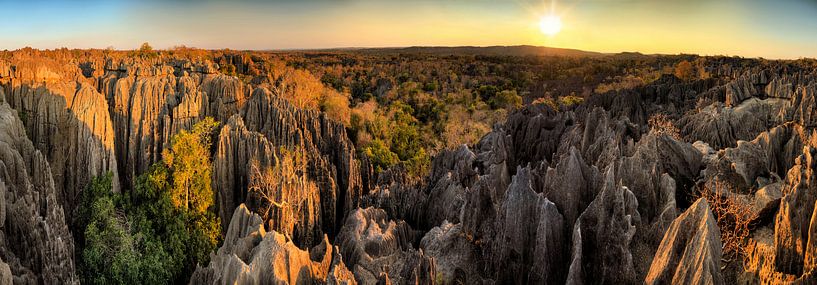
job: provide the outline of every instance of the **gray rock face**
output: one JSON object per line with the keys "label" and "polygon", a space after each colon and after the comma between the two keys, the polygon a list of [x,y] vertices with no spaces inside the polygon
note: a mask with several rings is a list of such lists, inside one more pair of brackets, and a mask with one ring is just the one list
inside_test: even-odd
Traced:
{"label": "gray rock face", "polygon": [[544,180],[544,191],[547,198],[551,200],[564,215],[566,224],[571,225],[577,220],[583,209],[589,205],[593,198],[600,182],[600,175],[597,168],[589,166],[585,163],[582,157],[575,148],[571,148],[568,154],[563,155],[558,162],[555,168],[548,168]]}
{"label": "gray rock face", "polygon": [[787,172],[794,164],[795,160],[802,152],[803,146],[813,144],[815,134],[796,124],[787,123],[760,134],[751,141],[738,141],[737,146],[733,148],[726,148],[716,153],[713,160],[709,161],[705,175],[707,179],[718,178],[729,182],[740,190],[747,190],[754,187],[761,187],[767,184],[765,180],[773,179],[777,181],[779,177],[785,177]]}
{"label": "gray rock face", "polygon": [[814,159],[817,149],[806,146],[803,150],[803,155],[798,158],[796,163],[788,173],[782,192],[785,193],[780,203],[780,207],[775,220],[775,229],[774,242],[776,251],[774,260],[776,271],[797,275],[803,274],[804,270],[813,268],[813,256],[808,264],[804,263],[808,256],[812,256],[811,227],[815,201],[817,201],[817,184],[813,181],[816,177],[814,171],[817,164]]}
{"label": "gray rock face", "polygon": [[436,269],[433,259],[427,256],[421,251],[416,250],[413,246],[419,238],[418,234],[402,221],[396,221],[389,220],[384,210],[373,208],[354,210],[348,217],[336,239],[336,243],[339,247],[348,266],[352,268],[357,281],[363,284],[372,284],[384,279],[392,280],[398,284],[411,283],[433,284],[436,277]]}
{"label": "gray rock face", "polygon": [[0,104],[0,196],[4,196],[4,223],[0,225],[0,255],[7,264],[15,283],[72,284],[78,282],[74,266],[74,250],[73,239],[68,229],[64,212],[58,201],[58,195],[46,157],[40,153],[28,139],[22,122],[17,118],[16,113],[7,103]]}
{"label": "gray rock face", "polygon": [[293,212],[294,219],[283,224],[300,224],[298,232],[300,236],[293,236],[299,244],[309,246],[317,244],[321,235],[325,233],[334,236],[341,225],[346,214],[359,205],[363,191],[369,189],[365,181],[368,166],[357,159],[354,147],[346,136],[344,126],[317,112],[297,109],[283,99],[277,97],[265,89],[259,88],[254,91],[241,117],[233,116],[221,131],[217,145],[217,153],[214,159],[214,189],[218,193],[222,222],[227,219],[228,212],[240,203],[249,203],[255,211],[255,205],[249,199],[248,188],[252,173],[251,162],[257,161],[260,166],[270,167],[275,165],[274,155],[281,147],[295,152],[305,154],[306,166],[305,180],[295,192],[279,193],[290,198],[288,203],[304,210],[304,212]]}
{"label": "gray rock face", "polygon": [[773,98],[762,100],[753,97],[733,107],[725,107],[718,104],[713,104],[705,107],[697,113],[683,117],[679,121],[679,128],[682,135],[692,142],[698,140],[708,143],[711,147],[718,149],[729,147],[734,147],[738,140],[750,140],[760,133],[784,121],[777,116],[786,105],[786,100]]}
{"label": "gray rock face", "polygon": [[615,185],[613,180],[614,174],[610,168],[606,174],[605,184],[603,189],[585,210],[576,222],[573,229],[571,262],[566,284],[627,284],[634,283],[636,278],[632,255],[630,251],[630,244],[640,222],[638,203],[634,194],[625,187]]}
{"label": "gray rock face", "polygon": [[[110,172],[114,173],[113,191],[119,191],[119,183],[117,175],[117,164],[114,152],[114,133],[105,98],[88,83],[72,78],[64,78],[58,74],[62,68],[51,66],[48,61],[40,59],[27,64],[19,63],[15,67],[22,75],[15,80],[3,85],[8,94],[7,99],[9,104],[21,117],[27,133],[38,150],[46,156],[52,169],[53,178],[58,195],[58,201],[63,207],[70,222],[77,204],[80,193],[93,177]],[[37,70],[32,74],[25,74],[32,70]],[[47,81],[36,81],[39,79],[47,79]]]}
{"label": "gray rock face", "polygon": [[0,285],[12,285],[12,278],[13,278],[9,265],[5,263],[0,258]]}
{"label": "gray rock face", "polygon": [[[669,136],[649,134],[641,138],[636,145],[634,153],[630,156],[622,157],[619,161],[616,176],[621,183],[631,189],[638,199],[639,205],[639,212],[645,223],[651,223],[654,218],[659,215],[665,201],[676,198],[662,195],[662,189],[667,189],[661,185],[661,175],[668,174],[677,183],[683,186],[690,187],[698,176],[701,165],[701,155],[689,144],[677,141]],[[683,180],[687,183],[678,183]]]}
{"label": "gray rock face", "polygon": [[673,221],[666,233],[654,257],[645,281],[646,284],[724,284],[720,268],[721,249],[720,232],[714,217],[705,199],[699,199],[686,211]]}
{"label": "gray rock face", "polygon": [[188,129],[198,121],[206,116],[213,117],[216,121],[225,122],[233,115],[239,113],[245,103],[249,93],[249,88],[237,78],[220,74],[213,74],[206,68],[200,69],[198,66],[207,66],[207,63],[197,64],[196,68],[186,69],[181,65],[182,72],[175,72],[173,67],[164,64],[149,65],[144,62],[134,62],[126,60],[115,61],[109,60],[106,64],[106,72],[99,80],[99,89],[108,102],[116,140],[116,157],[124,185],[130,185],[133,178],[147,170],[150,165],[160,160],[162,151],[169,143],[172,136],[181,130]]}
{"label": "gray rock face", "polygon": [[494,252],[499,253],[494,258],[494,268],[505,268],[498,272],[497,281],[506,283],[549,282],[562,283],[564,278],[554,273],[563,270],[565,252],[563,246],[566,242],[564,231],[565,220],[552,202],[533,191],[532,176],[531,170],[527,168],[520,168],[505,193],[496,224],[498,231],[494,244],[496,248]]}
{"label": "gray rock face", "polygon": [[452,224],[445,220],[442,225],[431,229],[421,240],[420,247],[425,254],[434,258],[438,274],[444,282],[468,284],[474,284],[481,283],[485,280],[479,276],[484,274],[480,269],[485,267],[485,261],[478,253],[478,248],[477,241],[469,238],[463,231],[462,224]]}

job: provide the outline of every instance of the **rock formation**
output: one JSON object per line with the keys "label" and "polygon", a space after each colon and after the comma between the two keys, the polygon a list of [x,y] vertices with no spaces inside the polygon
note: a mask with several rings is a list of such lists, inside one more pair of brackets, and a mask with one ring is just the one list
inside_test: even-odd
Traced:
{"label": "rock formation", "polygon": [[368,170],[358,159],[353,145],[346,136],[344,126],[317,112],[299,109],[263,88],[255,89],[241,116],[233,116],[221,131],[217,145],[217,153],[214,161],[215,189],[219,195],[222,222],[227,220],[226,213],[240,203],[250,203],[248,189],[253,171],[250,166],[255,161],[261,168],[275,166],[276,160],[272,157],[281,149],[306,155],[305,187],[294,188],[291,205],[309,212],[293,212],[295,220],[307,224],[299,233],[308,237],[294,237],[301,245],[311,246],[320,241],[316,238],[324,233],[334,236],[342,224],[344,216],[357,206],[365,188]]}
{"label": "rock formation", "polygon": [[17,111],[34,146],[47,157],[52,169],[53,178],[58,194],[58,200],[65,210],[69,221],[77,204],[80,193],[93,177],[110,172],[114,173],[114,180],[113,190],[118,192],[120,187],[117,175],[117,162],[114,153],[114,133],[105,98],[86,82],[74,78],[68,79],[62,77],[60,71],[52,71],[54,62],[33,59],[22,66],[17,66],[15,75],[5,87],[9,105]]}
{"label": "rock formation", "polygon": [[657,251],[645,281],[648,284],[724,284],[720,270],[721,246],[720,233],[713,214],[710,210],[709,205],[705,199],[699,199],[685,212],[672,222]]}
{"label": "rock formation", "polygon": [[571,262],[567,279],[567,284],[583,284],[587,283],[600,284],[625,284],[635,282],[636,277],[630,245],[636,231],[636,226],[640,224],[640,217],[637,210],[638,202],[635,195],[624,186],[616,186],[613,180],[614,174],[610,168],[606,173],[605,184],[602,190],[585,210],[576,222],[573,229]]}
{"label": "rock formation", "polygon": [[0,266],[0,277],[6,280],[12,279],[14,283],[33,284],[70,284],[79,282],[75,269],[73,257],[74,253],[73,239],[66,222],[66,218],[58,199],[58,194],[47,158],[27,139],[23,122],[17,118],[17,112],[8,105],[0,91],[0,150],[0,194],[3,205],[0,209],[0,245],[0,258],[3,262]]}
{"label": "rock formation", "polygon": [[391,221],[383,210],[372,208],[354,210],[348,217],[335,242],[340,248],[346,262],[353,270],[355,278],[362,284],[371,284],[387,280],[401,284],[407,283],[424,284],[433,284],[436,277],[435,264],[432,258],[428,257],[421,251],[414,248],[419,236],[403,221]]}
{"label": "rock formation", "polygon": [[354,279],[350,279],[348,272],[336,251],[325,236],[322,243],[310,250],[301,250],[296,246],[285,236],[276,232],[266,232],[261,217],[249,211],[244,205],[240,205],[234,212],[222,246],[216,253],[211,254],[211,263],[206,267],[198,267],[191,278],[191,284],[301,284],[333,282],[337,284],[354,284]]}

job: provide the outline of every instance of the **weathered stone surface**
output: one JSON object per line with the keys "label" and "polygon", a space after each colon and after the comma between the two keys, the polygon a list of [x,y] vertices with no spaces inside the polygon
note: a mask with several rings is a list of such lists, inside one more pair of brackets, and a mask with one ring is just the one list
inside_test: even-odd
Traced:
{"label": "weathered stone surface", "polygon": [[[59,72],[67,72],[51,65],[46,61],[33,61],[27,64],[15,65],[16,70],[23,73],[34,70],[35,75],[26,75],[3,86],[9,92],[8,102],[19,114],[35,147],[47,157],[52,169],[53,179],[58,192],[58,201],[63,206],[70,221],[81,192],[93,177],[110,172],[114,173],[113,191],[119,191],[116,160],[114,153],[114,133],[105,98],[86,82],[61,76],[53,76],[46,79],[36,73],[52,73],[54,67]],[[35,81],[44,78],[45,82]]]}
{"label": "weathered stone surface", "polygon": [[[363,191],[369,187],[362,179],[367,176],[367,165],[358,160],[353,146],[347,137],[343,126],[316,112],[297,109],[283,99],[276,97],[264,88],[254,90],[242,117],[232,116],[221,130],[214,162],[214,189],[218,193],[217,200],[219,204],[222,221],[226,221],[229,211],[240,203],[247,203],[253,211],[262,213],[275,230],[292,233],[295,243],[304,246],[313,246],[320,242],[320,236],[327,234],[334,236],[342,225],[343,217],[359,204]],[[277,204],[286,201],[286,207],[272,207],[272,213],[265,213],[260,210],[263,206],[249,188],[253,179],[260,179],[264,169],[276,165],[280,147],[305,156],[305,173],[292,188],[270,190]]]}
{"label": "weathered stone surface", "polygon": [[[224,243],[217,253],[211,254],[211,263],[206,267],[198,267],[191,278],[191,284],[292,284],[321,283],[327,280],[333,260],[333,253],[334,249],[325,237],[321,244],[309,251],[301,250],[283,235],[276,232],[266,233],[263,227],[261,218],[257,215],[252,213],[241,204],[236,210],[231,221]],[[343,262],[338,260],[335,267],[342,271]]]}
{"label": "weathered stone surface", "polygon": [[561,213],[564,213],[565,224],[570,225],[574,224],[583,210],[590,204],[600,183],[600,175],[598,169],[593,166],[588,166],[575,148],[572,148],[569,152],[561,157],[555,168],[548,168],[544,180],[544,190],[545,196],[557,206]]}
{"label": "weathered stone surface", "polygon": [[705,142],[715,149],[721,149],[727,147],[734,147],[738,140],[750,140],[767,129],[783,122],[779,119],[778,114],[787,104],[785,100],[773,98],[763,100],[755,98],[751,98],[733,107],[725,107],[718,104],[708,105],[696,113],[682,117],[678,122],[681,133],[684,137],[691,141],[699,140]]}
{"label": "weathered stone surface", "polygon": [[636,274],[633,264],[633,258],[630,249],[630,244],[640,222],[638,203],[634,194],[625,187],[614,184],[614,172],[611,167],[606,173],[605,181],[602,190],[585,210],[574,225],[572,240],[573,244],[569,272],[567,276],[567,284],[626,284],[635,282]]}
{"label": "weathered stone surface", "polygon": [[562,245],[566,243],[564,226],[565,220],[556,208],[554,204],[533,190],[533,175],[529,168],[520,168],[515,176],[504,197],[497,220],[498,234],[494,242],[498,255],[493,257],[494,268],[502,268],[496,277],[498,282],[521,284],[529,282],[563,282],[563,277],[555,273],[564,271],[563,258],[566,254]]}
{"label": "weathered stone surface", "polygon": [[443,282],[447,284],[452,283],[473,284],[482,282],[484,273],[481,269],[485,267],[485,260],[478,254],[477,247],[478,241],[468,237],[462,230],[462,224],[454,224],[444,221],[443,224],[430,230],[421,240],[420,247],[426,255],[433,257],[437,267],[437,271]]}
{"label": "weathered stone surface", "polygon": [[5,263],[0,258],[0,285],[12,285],[12,274],[9,265]]}
{"label": "weathered stone surface", "polygon": [[436,269],[434,260],[423,253],[413,248],[419,238],[418,234],[402,221],[396,221],[389,220],[384,210],[373,208],[354,210],[348,217],[336,239],[336,243],[339,247],[347,263],[353,270],[356,280],[363,284],[372,284],[384,279],[392,280],[398,284],[411,283],[433,284],[436,277]]}
{"label": "weathered stone surface", "polygon": [[[307,179],[314,181],[320,189],[323,226],[323,232],[333,237],[341,226],[345,216],[360,204],[360,198],[368,188],[369,176],[368,165],[358,159],[354,146],[347,136],[343,125],[328,118],[320,112],[298,109],[284,99],[276,96],[264,88],[259,88],[253,91],[252,96],[247,102],[242,117],[247,130],[262,134],[274,148],[282,147],[306,154]],[[228,191],[244,191],[240,187]]]}
{"label": "weathered stone surface", "polygon": [[775,233],[774,237],[775,251],[775,267],[778,272],[793,274],[798,276],[803,273],[805,257],[809,249],[811,234],[811,222],[817,198],[817,183],[813,181],[816,177],[814,171],[817,166],[814,159],[817,149],[805,147],[802,154],[788,173],[783,191],[784,195],[780,203],[780,207],[775,220]]}
{"label": "weathered stone surface", "polygon": [[663,208],[663,203],[670,199],[674,200],[674,197],[666,197],[662,195],[661,175],[669,174],[680,187],[684,189],[692,186],[693,182],[698,176],[701,164],[701,155],[689,144],[678,141],[666,135],[658,135],[650,134],[642,137],[635,147],[635,151],[631,156],[627,156],[620,159],[616,173],[616,177],[638,197],[639,211],[645,223],[651,223]]}
{"label": "weathered stone surface", "polygon": [[561,273],[565,271],[565,250],[567,247],[567,240],[564,235],[566,227],[562,216],[558,211],[553,203],[545,199],[539,205],[537,214],[539,219],[536,231],[534,259],[528,279],[528,283],[537,284],[543,283],[552,284],[562,283],[564,277]]}
{"label": "weathered stone surface", "polygon": [[0,255],[8,264],[15,279],[22,283],[65,284],[79,283],[75,272],[73,239],[68,229],[64,212],[58,201],[58,195],[53,181],[50,167],[45,156],[41,154],[27,138],[23,123],[17,118],[16,113],[7,103],[0,104],[0,190],[5,198],[5,222],[0,228]]}
{"label": "weathered stone surface", "polygon": [[240,204],[246,202],[249,196],[248,190],[251,172],[251,163],[255,162],[259,167],[266,167],[273,166],[275,162],[274,147],[263,135],[247,130],[240,116],[232,116],[221,129],[216,146],[217,150],[213,160],[213,188],[216,192],[219,211],[222,223],[222,229],[227,230],[229,213]]}
{"label": "weathered stone surface", "polygon": [[326,284],[331,285],[356,285],[357,283],[354,278],[354,274],[350,271],[346,267],[342,260],[342,256],[338,248],[334,246],[333,253],[332,262],[330,266],[329,272],[327,276]]}
{"label": "weathered stone surface", "polygon": [[[315,182],[295,173],[275,173],[271,170],[280,162],[282,154],[261,134],[247,130],[239,116],[235,114],[221,130],[214,160],[214,187],[217,191],[220,215],[224,217],[227,211],[242,203],[246,203],[248,208],[254,212],[261,214],[270,230],[289,235],[296,244],[304,246],[316,245],[322,241],[324,210],[332,213],[333,208],[322,208],[323,197]],[[269,184],[267,179],[271,179],[277,176],[281,183]],[[223,229],[227,229],[227,221],[222,217]]]}
{"label": "weathered stone surface", "polygon": [[714,217],[705,199],[699,199],[686,211],[673,221],[663,238],[653,260],[645,281],[646,284],[724,284],[720,268],[721,249],[720,232]]}

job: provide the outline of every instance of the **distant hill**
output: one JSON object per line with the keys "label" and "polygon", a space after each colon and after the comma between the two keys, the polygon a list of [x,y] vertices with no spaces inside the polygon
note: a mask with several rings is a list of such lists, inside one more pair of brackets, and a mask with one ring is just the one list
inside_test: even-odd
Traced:
{"label": "distant hill", "polygon": [[494,46],[482,47],[472,46],[442,47],[432,46],[426,47],[422,46],[393,48],[372,48],[350,49],[344,49],[346,52],[352,50],[356,52],[381,54],[398,53],[415,53],[439,55],[491,55],[514,56],[527,56],[531,55],[538,56],[554,56],[577,57],[592,57],[605,56],[606,54],[602,53],[585,51],[573,49],[556,48],[537,46],[522,45],[518,46]]}

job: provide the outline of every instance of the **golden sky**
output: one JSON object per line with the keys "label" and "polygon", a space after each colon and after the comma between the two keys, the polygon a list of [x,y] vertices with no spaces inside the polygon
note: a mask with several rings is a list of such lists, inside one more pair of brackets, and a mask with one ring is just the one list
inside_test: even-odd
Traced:
{"label": "golden sky", "polygon": [[[89,47],[131,49],[146,41],[161,49],[181,44],[204,48],[259,49],[303,49],[348,47],[538,45],[605,52],[680,53],[776,58],[817,57],[817,5],[815,1],[780,0],[776,1],[744,0],[705,1],[701,0],[586,0],[580,1],[522,0],[500,1],[476,0],[427,0],[379,1],[369,0],[262,1],[258,0],[212,1],[177,0],[173,1],[33,1],[5,3],[4,8],[10,10],[0,20],[0,49],[13,49],[29,46],[41,48],[70,47],[85,48]],[[539,19],[550,12],[558,15],[562,22],[562,30],[554,36],[544,35],[539,28]]]}

